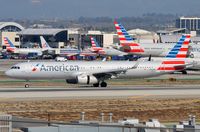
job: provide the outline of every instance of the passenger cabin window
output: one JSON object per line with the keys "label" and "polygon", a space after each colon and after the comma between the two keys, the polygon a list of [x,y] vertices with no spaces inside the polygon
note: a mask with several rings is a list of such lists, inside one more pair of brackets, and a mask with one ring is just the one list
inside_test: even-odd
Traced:
{"label": "passenger cabin window", "polygon": [[11,69],[20,69],[20,67],[18,66],[15,66],[11,67]]}

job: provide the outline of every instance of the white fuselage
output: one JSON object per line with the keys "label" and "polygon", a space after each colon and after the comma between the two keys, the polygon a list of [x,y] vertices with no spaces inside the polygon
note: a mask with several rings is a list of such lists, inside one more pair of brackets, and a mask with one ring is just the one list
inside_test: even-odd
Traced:
{"label": "white fuselage", "polygon": [[[101,55],[114,56],[123,56],[128,54],[119,50],[117,50],[113,48],[103,48],[104,53]],[[101,53],[100,52],[100,54],[101,54]]]}
{"label": "white fuselage", "polygon": [[37,53],[37,55],[41,56],[43,53],[43,49],[37,48],[39,49],[33,48],[15,48],[13,52],[14,53],[28,55],[30,53]]}
{"label": "white fuselage", "polygon": [[[154,43],[156,44],[148,43],[150,44],[145,43],[141,43],[140,46],[143,51],[144,49],[144,52],[131,52],[128,54],[132,54],[144,56],[148,56],[150,55],[156,57],[165,57],[169,52],[175,45],[175,43]],[[200,58],[200,45],[191,43],[189,46],[189,51],[188,51],[189,56],[191,56],[193,58]],[[127,48],[128,49],[133,48],[134,50],[134,47],[129,47],[127,46],[126,48],[126,45],[124,49],[123,47],[123,50]]]}
{"label": "white fuselage", "polygon": [[166,56],[169,52],[174,46],[174,44],[141,44],[141,47],[144,47],[144,51],[143,55],[145,56],[149,56],[149,55],[161,57]]}
{"label": "white fuselage", "polygon": [[89,49],[91,51],[98,54],[98,55],[109,56],[123,56],[128,54],[124,52],[114,48],[110,47],[93,47]]}
{"label": "white fuselage", "polygon": [[[141,63],[130,61],[104,61],[106,62],[98,61],[90,61],[92,62],[84,61],[68,61],[66,62],[31,62],[21,63],[17,64],[10,69],[6,71],[6,75],[12,78],[25,79],[25,80],[40,79],[74,79],[78,76],[83,75],[97,75],[106,74],[114,76],[112,77],[128,78],[132,77],[133,78],[142,78],[158,76],[164,74],[172,72],[173,71],[167,71],[163,70],[161,71],[157,70],[159,66],[161,66],[162,61],[148,62],[139,62]],[[123,72],[120,71],[125,71]]]}
{"label": "white fuselage", "polygon": [[124,46],[122,49],[121,47],[122,51],[126,51],[127,50],[129,54],[132,54],[142,56],[148,56],[150,55],[156,57],[162,57],[166,56],[169,52],[174,46],[176,44],[166,44],[160,43],[156,44],[152,43],[146,44],[148,43],[141,43],[140,45],[140,49],[143,50],[139,52],[135,51],[134,50],[135,47],[133,46]]}

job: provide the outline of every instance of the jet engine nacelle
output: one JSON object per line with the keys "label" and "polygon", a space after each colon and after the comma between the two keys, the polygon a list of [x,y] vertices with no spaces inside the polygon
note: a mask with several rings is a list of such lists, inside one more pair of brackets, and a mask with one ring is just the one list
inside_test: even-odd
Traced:
{"label": "jet engine nacelle", "polygon": [[99,82],[97,78],[93,76],[85,75],[80,75],[82,76],[77,76],[77,78],[75,79],[67,79],[66,82],[70,84],[94,84]]}

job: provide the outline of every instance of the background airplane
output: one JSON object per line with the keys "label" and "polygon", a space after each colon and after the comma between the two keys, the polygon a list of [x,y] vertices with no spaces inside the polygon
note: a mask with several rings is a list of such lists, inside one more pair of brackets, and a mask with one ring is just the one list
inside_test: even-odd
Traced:
{"label": "background airplane", "polygon": [[170,61],[171,59],[175,60],[175,59],[179,61],[184,61],[188,63],[193,63],[193,67],[188,68],[183,70],[184,71],[180,71],[184,74],[187,74],[187,71],[185,70],[200,70],[200,58],[186,58],[188,54],[189,46],[189,44],[191,36],[189,35],[182,35],[182,37],[180,39],[169,52],[165,57],[155,57],[148,59],[150,58],[141,58],[138,60],[146,60],[144,61],[148,60],[152,61],[159,60],[165,60]]}
{"label": "background airplane", "polygon": [[[39,56],[42,56],[44,51],[48,50],[52,50],[51,49],[48,45],[47,43],[43,43],[42,46],[42,48],[16,48],[12,42],[6,37],[4,37],[4,44],[5,42],[7,52],[16,53],[14,54],[19,54],[28,55],[30,53],[35,53]],[[42,40],[41,40],[42,42],[44,41]]]}
{"label": "background airplane", "polygon": [[[97,54],[92,52],[89,50],[85,50],[81,51],[81,50],[69,47],[70,48],[64,48],[60,49],[60,54],[59,52],[58,56],[69,56],[67,57],[72,56],[78,55],[83,56],[97,56]],[[43,50],[44,49],[46,49],[47,53],[53,55],[55,55],[55,49],[51,48],[44,38],[41,36],[40,37],[40,38]]]}
{"label": "background airplane", "polygon": [[55,53],[55,49],[51,48],[42,35],[41,37],[40,35],[40,38],[42,50],[44,53],[46,50],[47,54],[49,54],[54,55]]}
{"label": "background airplane", "polygon": [[[121,50],[130,54],[132,54],[142,56],[148,56],[150,55],[156,57],[165,57],[173,47],[176,44],[165,44],[161,43],[157,44],[141,44],[134,42],[133,38],[129,35],[125,28],[119,23],[116,21],[114,21],[115,28],[116,28],[120,43],[120,50]],[[188,50],[188,57],[190,53],[190,50]]]}
{"label": "background airplane", "polygon": [[109,56],[122,56],[127,55],[127,53],[117,50],[111,47],[107,47],[107,48],[100,47],[100,46],[94,37],[90,37],[91,42],[92,46],[90,49],[91,51],[96,53],[100,55]]}
{"label": "background airplane", "polygon": [[[143,78],[152,77],[183,70],[188,67],[190,67],[194,64],[188,63],[183,60],[180,61],[171,59],[172,60],[156,61],[78,61],[56,62],[30,62],[20,63],[13,66],[8,70],[4,73],[9,77],[14,78],[26,80],[41,79],[65,79],[67,83],[76,84],[93,84],[94,87],[99,87],[99,84],[102,88],[107,86],[106,80],[113,78]],[[25,87],[29,87],[29,84],[26,84]]]}

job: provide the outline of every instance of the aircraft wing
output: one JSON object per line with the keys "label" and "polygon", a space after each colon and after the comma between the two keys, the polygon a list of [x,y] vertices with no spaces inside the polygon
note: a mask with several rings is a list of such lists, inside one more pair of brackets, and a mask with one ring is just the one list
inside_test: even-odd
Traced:
{"label": "aircraft wing", "polygon": [[126,73],[128,69],[122,69],[124,70],[120,69],[122,70],[117,70],[105,71],[93,73],[92,75],[96,77],[97,78],[106,78],[117,77],[119,74]]}
{"label": "aircraft wing", "polygon": [[123,69],[116,69],[108,70],[110,69],[106,70],[99,70],[86,73],[78,73],[77,76],[82,75],[92,75],[98,78],[106,78],[117,77],[119,73],[120,74],[128,72],[126,71],[132,69],[136,69],[139,64],[139,62],[138,62],[134,65],[132,65],[134,66],[129,68]]}
{"label": "aircraft wing", "polygon": [[117,75],[123,73],[127,73],[125,72],[129,69],[118,70],[120,69],[116,70],[108,70],[100,71],[88,72],[84,72],[74,73],[76,74],[72,76],[90,75],[88,76],[92,75],[96,77],[98,79],[102,78],[107,79],[111,78],[112,77],[117,77]]}

